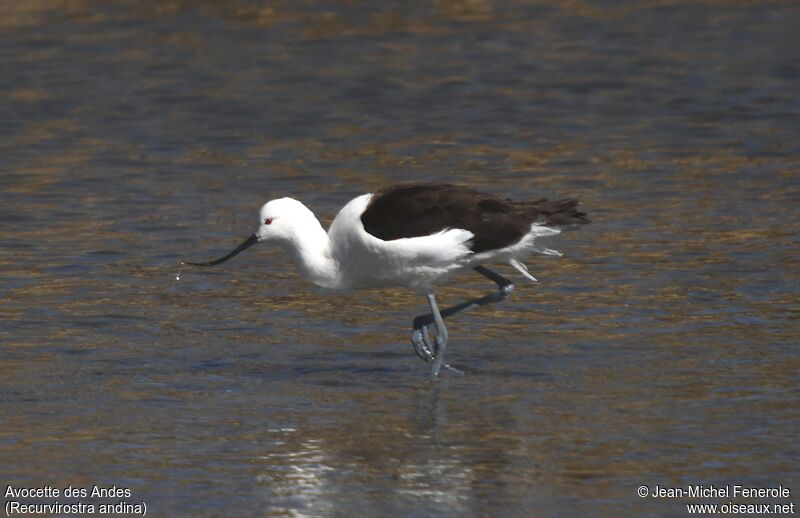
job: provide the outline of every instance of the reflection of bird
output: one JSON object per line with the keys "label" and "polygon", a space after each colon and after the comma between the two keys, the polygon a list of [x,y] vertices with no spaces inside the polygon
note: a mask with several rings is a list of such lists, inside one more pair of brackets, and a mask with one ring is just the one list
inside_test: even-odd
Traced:
{"label": "reflection of bird", "polygon": [[[318,286],[335,289],[347,289],[398,286],[409,288],[426,295],[432,313],[417,317],[413,322],[412,343],[417,354],[426,361],[433,361],[433,376],[437,376],[442,366],[448,335],[443,319],[463,310],[502,300],[514,289],[512,282],[482,265],[491,262],[506,261],[531,280],[536,280],[520,260],[534,253],[559,256],[559,252],[537,245],[537,239],[559,233],[558,227],[589,222],[585,214],[576,208],[578,201],[573,199],[520,202],[501,199],[464,187],[445,184],[408,184],[392,186],[376,193],[358,196],[342,208],[326,232],[312,212],[300,202],[290,198],[274,199],[261,207],[257,231],[229,254],[215,261],[188,264],[200,266],[212,266],[226,261],[257,242],[275,242],[287,251],[304,277]],[[433,285],[466,268],[471,268],[498,284],[498,292],[439,311],[433,292]]]}

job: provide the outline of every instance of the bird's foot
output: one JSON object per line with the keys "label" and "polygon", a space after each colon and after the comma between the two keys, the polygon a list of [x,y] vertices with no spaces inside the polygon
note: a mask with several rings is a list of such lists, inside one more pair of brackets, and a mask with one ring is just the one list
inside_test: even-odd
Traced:
{"label": "bird's foot", "polygon": [[[417,355],[425,361],[430,362],[435,361],[436,357],[432,351],[436,350],[435,341],[431,339],[430,324],[414,330],[411,337],[412,344]],[[463,376],[463,372],[446,363],[442,363],[439,368],[453,373],[458,375]],[[434,378],[438,377],[439,369],[435,369]]]}
{"label": "bird's foot", "polygon": [[426,362],[432,362],[435,358],[435,347],[433,341],[432,343],[429,329],[430,325],[416,326],[416,318],[415,321],[415,326],[411,336],[412,345],[417,355]]}
{"label": "bird's foot", "polygon": [[443,363],[442,365],[442,369],[446,370],[460,376],[464,376],[465,374],[464,372],[451,366],[450,364]]}
{"label": "bird's foot", "polygon": [[431,314],[425,314],[415,318],[413,322],[413,331],[411,337],[412,344],[417,355],[425,361],[428,362],[434,361],[441,351],[444,351],[448,340],[448,334],[445,327],[440,331],[437,327]]}
{"label": "bird's foot", "polygon": [[432,378],[438,378],[441,368],[463,376],[462,372],[443,362],[444,353],[448,339],[447,329],[443,327],[441,333],[430,315],[423,315],[418,317],[414,321],[414,329],[412,333],[411,339],[414,349],[418,356],[427,362],[432,362]]}

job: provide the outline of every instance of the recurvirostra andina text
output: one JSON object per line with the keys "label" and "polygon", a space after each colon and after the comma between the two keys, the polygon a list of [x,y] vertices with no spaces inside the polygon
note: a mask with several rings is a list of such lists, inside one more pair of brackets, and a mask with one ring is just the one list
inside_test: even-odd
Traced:
{"label": "recurvirostra andina text", "polygon": [[[433,377],[438,375],[443,363],[448,334],[444,319],[464,310],[503,300],[514,288],[512,281],[483,266],[493,262],[507,262],[530,280],[536,281],[522,261],[533,253],[560,256],[560,252],[536,244],[538,239],[560,233],[560,228],[589,222],[585,213],[577,209],[578,201],[573,199],[520,201],[499,198],[465,187],[447,184],[400,184],[354,198],[341,209],[326,232],[311,210],[297,200],[287,197],[269,201],[260,208],[257,231],[230,253],[214,261],[187,264],[199,266],[212,266],[226,261],[258,242],[275,242],[291,256],[303,277],[320,287],[338,289],[405,287],[425,295],[432,313],[414,318],[411,340],[417,354],[432,365]],[[470,267],[497,284],[497,292],[444,309],[439,310],[432,287],[444,281],[453,274]]]}

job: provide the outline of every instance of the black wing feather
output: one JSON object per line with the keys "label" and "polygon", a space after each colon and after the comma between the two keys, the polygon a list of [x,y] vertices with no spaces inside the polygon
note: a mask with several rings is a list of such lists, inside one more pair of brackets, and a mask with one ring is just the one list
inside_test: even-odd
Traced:
{"label": "black wing feather", "polygon": [[577,210],[578,201],[573,199],[551,201],[544,199],[531,202],[518,202],[502,199],[465,187],[448,184],[396,184],[375,193],[361,218],[365,231],[382,240],[390,240],[430,235],[446,228],[459,228],[471,231],[474,235],[470,248],[476,253],[506,247],[519,241],[529,230],[531,223],[538,222],[552,226],[560,226],[589,222],[584,213]]}

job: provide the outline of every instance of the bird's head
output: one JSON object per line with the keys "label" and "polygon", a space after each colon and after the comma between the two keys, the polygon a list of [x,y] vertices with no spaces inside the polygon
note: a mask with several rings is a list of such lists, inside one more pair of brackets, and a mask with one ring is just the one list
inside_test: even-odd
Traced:
{"label": "bird's head", "polygon": [[293,236],[298,234],[308,222],[316,219],[312,212],[300,202],[288,197],[272,200],[263,205],[260,210],[257,230],[254,234],[258,242],[267,241],[276,241],[280,242],[290,240]]}
{"label": "bird's head", "polygon": [[227,261],[258,242],[270,242],[285,243],[302,233],[304,227],[314,222],[318,223],[313,213],[299,201],[287,197],[272,200],[263,205],[259,212],[258,226],[255,232],[241,244],[227,255],[219,259],[206,262],[193,262],[185,261],[185,264],[200,266],[212,266]]}

